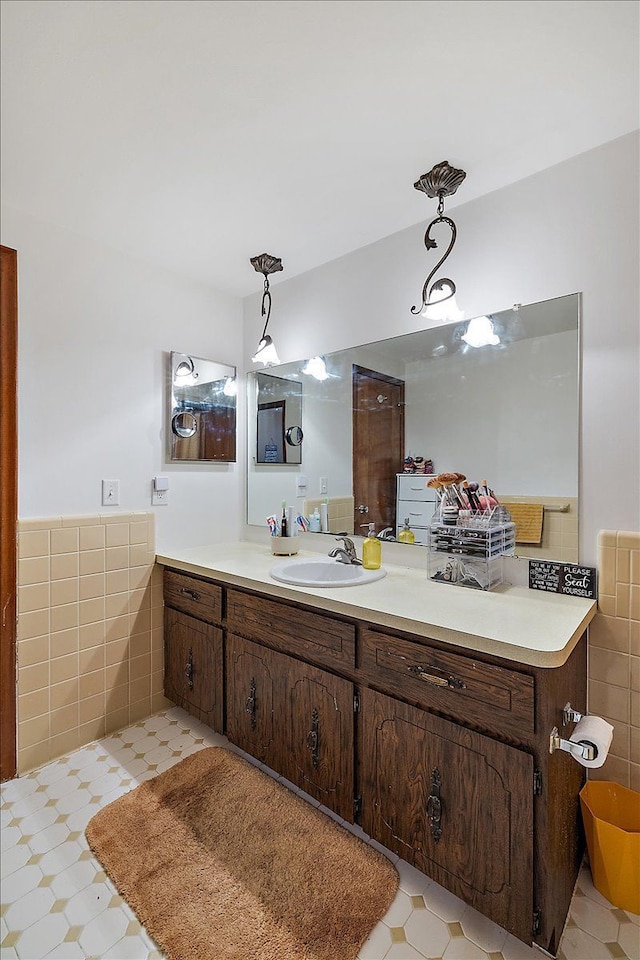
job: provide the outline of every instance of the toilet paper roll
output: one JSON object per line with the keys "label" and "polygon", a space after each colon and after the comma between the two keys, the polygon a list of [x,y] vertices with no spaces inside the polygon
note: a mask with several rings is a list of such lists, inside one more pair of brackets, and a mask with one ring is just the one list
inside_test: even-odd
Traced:
{"label": "toilet paper roll", "polygon": [[[613,726],[599,716],[584,716],[577,724],[569,739],[570,743],[575,743],[576,747],[571,749],[571,753],[578,762],[585,767],[590,768],[601,767],[605,762],[612,740],[614,730]],[[580,754],[579,743],[594,744],[597,748],[597,757],[593,760],[586,760]]]}

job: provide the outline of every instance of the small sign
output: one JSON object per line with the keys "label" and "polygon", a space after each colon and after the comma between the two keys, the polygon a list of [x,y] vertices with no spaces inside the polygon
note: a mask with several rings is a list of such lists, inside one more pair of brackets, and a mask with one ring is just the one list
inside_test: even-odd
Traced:
{"label": "small sign", "polygon": [[575,564],[540,560],[529,560],[529,588],[571,596],[582,597],[588,599],[596,599],[596,568],[587,567]]}

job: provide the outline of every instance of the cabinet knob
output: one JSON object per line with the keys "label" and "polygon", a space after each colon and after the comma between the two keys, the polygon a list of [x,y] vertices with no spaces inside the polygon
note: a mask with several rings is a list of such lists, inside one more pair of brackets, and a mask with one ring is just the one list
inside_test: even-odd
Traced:
{"label": "cabinet knob", "polygon": [[201,595],[195,591],[185,587],[182,587],[180,592],[184,595],[188,596],[191,599],[195,601],[200,601]]}
{"label": "cabinet knob", "polygon": [[319,716],[317,708],[314,708],[312,712],[312,728],[306,739],[306,746],[311,751],[313,768],[316,769],[319,765]]}

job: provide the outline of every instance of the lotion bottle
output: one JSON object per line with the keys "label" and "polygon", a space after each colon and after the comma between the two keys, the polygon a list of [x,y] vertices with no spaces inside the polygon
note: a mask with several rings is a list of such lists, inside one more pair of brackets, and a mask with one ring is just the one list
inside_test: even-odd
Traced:
{"label": "lotion bottle", "polygon": [[363,545],[362,565],[364,569],[373,570],[379,569],[381,565],[381,552],[382,554],[381,542],[377,538],[375,532],[375,525],[372,521],[369,525],[369,533]]}
{"label": "lotion bottle", "polygon": [[328,513],[328,500],[325,498],[320,506],[321,532],[327,533],[329,532]]}

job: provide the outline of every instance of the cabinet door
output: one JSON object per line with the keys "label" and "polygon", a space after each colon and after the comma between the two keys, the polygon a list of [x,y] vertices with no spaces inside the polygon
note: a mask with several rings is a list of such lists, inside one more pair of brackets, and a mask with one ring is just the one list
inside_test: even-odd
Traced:
{"label": "cabinet door", "polygon": [[228,634],[226,649],[227,733],[229,739],[245,751],[279,772],[276,742],[274,734],[274,704],[277,700],[276,680],[277,676],[272,651],[232,634]]}
{"label": "cabinet door", "polygon": [[362,828],[369,834],[524,941],[531,942],[533,901],[533,761],[530,755],[375,692],[364,689],[359,727],[360,789],[363,797]]}
{"label": "cabinet door", "polygon": [[354,743],[354,692],[352,683],[306,664],[291,660],[289,667],[283,702],[284,724],[288,742],[285,772],[286,777],[349,822],[353,821],[354,788],[353,767]]}
{"label": "cabinet door", "polygon": [[165,611],[165,696],[216,730],[223,731],[222,693],[223,662],[222,657],[222,634],[219,629],[166,606]]}

